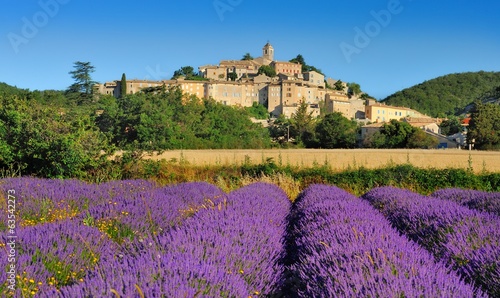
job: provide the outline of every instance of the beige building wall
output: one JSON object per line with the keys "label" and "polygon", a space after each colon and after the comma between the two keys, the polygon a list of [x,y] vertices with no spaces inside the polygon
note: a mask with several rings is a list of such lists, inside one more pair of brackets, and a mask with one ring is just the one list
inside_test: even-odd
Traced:
{"label": "beige building wall", "polygon": [[355,119],[365,119],[365,100],[359,99],[350,99],[350,113],[351,117]]}
{"label": "beige building wall", "polygon": [[179,86],[183,94],[195,95],[197,97],[201,99],[205,98],[205,81],[195,81],[183,80],[179,80],[174,83],[178,86]]}
{"label": "beige building wall", "polygon": [[163,85],[164,83],[161,81],[141,80],[127,80],[127,84],[126,89],[128,94],[133,94],[138,92],[142,90],[143,89],[151,87],[158,87]]}
{"label": "beige building wall", "polygon": [[254,101],[258,101],[258,94],[252,83],[247,83],[225,82],[210,82],[206,83],[205,92],[205,96],[208,98],[212,98],[217,101],[225,105],[235,106],[250,107]]}
{"label": "beige building wall", "polygon": [[277,74],[282,73],[287,74],[294,75],[302,73],[302,66],[300,63],[284,62],[275,61],[270,64],[276,72]]}
{"label": "beige building wall", "polygon": [[305,91],[305,87],[302,82],[298,81],[292,81],[288,80],[286,81],[282,81],[282,104],[285,106],[290,106],[297,105],[304,99],[306,95]]}
{"label": "beige building wall", "polygon": [[111,95],[115,97],[119,97],[120,89],[119,87],[120,85],[119,81],[114,81],[112,82],[107,82],[103,84],[95,84],[94,87],[95,92],[97,92],[101,94]]}
{"label": "beige building wall", "polygon": [[204,77],[211,80],[220,81],[226,81],[227,79],[227,71],[228,71],[226,67],[214,66],[204,66],[199,68],[199,70],[203,77]]}
{"label": "beige building wall", "polygon": [[399,120],[406,117],[418,117],[422,116],[422,114],[414,110],[407,108],[401,107],[397,107],[389,106],[377,103],[373,103],[375,104],[370,104],[365,106],[365,115],[366,119],[368,119],[372,122],[388,122],[391,120]]}
{"label": "beige building wall", "polygon": [[267,94],[268,98],[267,102],[268,110],[271,113],[275,116],[278,116],[283,113],[282,104],[282,88],[281,84],[269,84],[267,88],[268,89]]}
{"label": "beige building wall", "polygon": [[348,96],[339,91],[329,90],[326,95],[325,101],[326,105],[326,113],[340,112],[345,117],[352,120],[353,116],[350,112],[351,111],[351,107]]}
{"label": "beige building wall", "polygon": [[311,71],[307,72],[304,72],[303,75],[304,79],[308,84],[319,87],[324,88],[325,88],[325,80],[324,75],[321,74],[315,71]]}

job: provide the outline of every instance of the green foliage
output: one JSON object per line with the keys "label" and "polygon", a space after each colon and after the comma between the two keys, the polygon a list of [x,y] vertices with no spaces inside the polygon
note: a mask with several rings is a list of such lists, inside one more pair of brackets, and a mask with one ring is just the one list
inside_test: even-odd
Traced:
{"label": "green foliage", "polygon": [[269,127],[269,132],[270,136],[274,142],[282,146],[286,144],[288,144],[289,138],[290,120],[285,118],[285,117],[282,113],[281,115],[280,115],[273,121]]}
{"label": "green foliage", "polygon": [[269,77],[275,77],[276,75],[276,71],[271,66],[267,65],[261,65],[258,70],[258,74],[264,74]]}
{"label": "green foliage", "polygon": [[308,112],[308,104],[303,99],[299,105],[296,112],[292,116],[290,120],[290,137],[295,139],[299,144],[310,145],[307,147],[315,147],[314,132],[315,124],[315,120],[313,116],[312,117],[312,112]]}
{"label": "green foliage", "polygon": [[250,116],[251,116],[257,119],[268,119],[269,117],[269,113],[267,109],[264,105],[260,104],[257,102],[253,102],[251,107],[244,108],[249,112]]}
{"label": "green foliage", "polygon": [[451,135],[458,133],[463,131],[463,128],[458,117],[452,116],[450,118],[443,121],[440,125],[441,130],[441,134],[448,136]]}
{"label": "green foliage", "polygon": [[123,73],[121,78],[120,87],[120,97],[122,97],[126,95],[127,93],[127,82],[125,73]]}
{"label": "green foliage", "polygon": [[334,85],[334,89],[338,91],[342,91],[344,90],[344,86],[342,81],[341,80],[337,80]]}
{"label": "green foliage", "polygon": [[0,83],[0,95],[16,95],[20,96],[29,93],[29,90],[24,89],[20,89],[16,87],[8,85],[8,84],[1,82]]}
{"label": "green foliage", "polygon": [[419,128],[412,127],[409,123],[397,121],[393,119],[389,123],[385,123],[380,130],[366,137],[363,141],[363,146],[370,148],[423,148],[428,149],[436,147],[438,143],[437,139],[427,134]]}
{"label": "green foliage", "polygon": [[204,78],[197,73],[194,72],[194,68],[191,66],[184,66],[179,69],[175,71],[171,79],[178,79],[182,77],[186,80],[205,81],[209,79]]}
{"label": "green foliage", "polygon": [[483,104],[480,102],[476,102],[475,106],[471,115],[468,132],[468,142],[474,139],[475,148],[480,149],[500,149],[500,106],[492,103]]}
{"label": "green foliage", "polygon": [[0,96],[0,168],[7,169],[15,165],[20,169],[22,175],[36,174],[44,177],[61,178],[72,177],[81,178],[86,176],[88,171],[99,167],[106,162],[106,155],[102,153],[109,150],[106,136],[97,130],[90,115],[81,110],[63,109],[59,107],[42,105],[35,101],[15,96]]}
{"label": "green foliage", "polygon": [[352,83],[347,83],[348,90],[348,94],[351,96],[355,96],[360,94],[361,93],[361,89],[360,85],[354,82],[350,82]]}
{"label": "green foliage", "polygon": [[479,98],[482,98],[499,95],[494,91],[500,86],[500,72],[488,72],[480,71],[445,75],[422,83],[395,93],[381,101],[389,105],[409,107],[425,114],[435,117],[439,115],[459,115],[463,113],[465,107]]}
{"label": "green foliage", "polygon": [[245,61],[246,60],[252,60],[254,59],[251,55],[250,53],[245,53],[241,60]]}
{"label": "green foliage", "polygon": [[227,74],[227,76],[228,80],[232,81],[236,81],[236,80],[238,76],[236,72],[231,72]]}
{"label": "green foliage", "polygon": [[96,82],[92,80],[91,73],[95,72],[95,67],[89,62],[76,61],[74,64],[74,70],[69,72],[71,76],[75,81],[66,91],[68,95],[74,99],[77,103],[82,104],[87,102],[91,100],[92,90],[93,86]]}
{"label": "green foliage", "polygon": [[409,148],[414,148],[427,149],[436,148],[439,142],[437,138],[434,138],[427,134],[424,130],[416,128],[414,128],[412,132],[408,137],[407,139],[407,143],[406,147]]}
{"label": "green foliage", "polygon": [[302,70],[300,71],[304,72],[315,71],[323,75],[325,74],[319,69],[311,65],[308,65],[305,61],[305,60],[301,54],[298,54],[297,57],[290,60],[289,61],[289,62],[296,63],[300,63],[302,67]]}
{"label": "green foliage", "polygon": [[334,113],[328,114],[317,124],[315,131],[319,142],[319,147],[328,149],[339,148],[352,148],[356,147],[357,139],[357,125],[355,121],[352,121],[346,118],[339,111]]}
{"label": "green foliage", "polygon": [[409,137],[413,131],[413,127],[409,124],[405,122],[401,122],[393,119],[388,123],[383,125],[381,132],[385,135],[387,140],[386,145],[387,148],[404,148],[407,146]]}
{"label": "green foliage", "polygon": [[[177,149],[240,148],[266,148],[270,146],[270,139],[267,130],[250,121],[249,114],[245,109],[226,106],[211,100],[201,100],[194,96],[183,95],[181,90],[177,86],[166,90],[159,90],[155,92],[130,94],[123,98],[102,97],[99,102],[99,106],[104,112],[96,118],[96,123],[103,133],[107,134],[116,146],[126,149],[157,150]],[[260,113],[264,109],[267,116],[267,108],[256,106],[255,109]]]}

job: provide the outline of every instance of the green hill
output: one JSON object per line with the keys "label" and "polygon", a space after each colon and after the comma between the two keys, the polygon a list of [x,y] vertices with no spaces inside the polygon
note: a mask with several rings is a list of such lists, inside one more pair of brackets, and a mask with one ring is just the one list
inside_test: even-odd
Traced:
{"label": "green hill", "polygon": [[18,88],[14,86],[9,85],[3,82],[0,82],[0,94],[19,94],[27,92],[27,90]]}
{"label": "green hill", "polygon": [[450,74],[433,79],[395,93],[382,100],[385,104],[396,106],[402,106],[411,108],[433,117],[442,116],[459,115],[464,113],[466,107],[473,102],[478,99],[485,101],[489,100],[493,96],[498,96],[500,84],[500,72],[473,72]]}

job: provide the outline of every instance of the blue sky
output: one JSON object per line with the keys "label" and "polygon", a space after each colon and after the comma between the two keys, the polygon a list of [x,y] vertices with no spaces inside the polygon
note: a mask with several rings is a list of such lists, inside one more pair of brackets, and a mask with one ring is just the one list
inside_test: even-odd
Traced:
{"label": "blue sky", "polygon": [[75,61],[89,61],[97,68],[92,79],[102,82],[120,79],[122,73],[126,73],[128,79],[169,79],[175,70],[186,65],[196,67],[206,64],[215,64],[224,59],[240,59],[247,51],[255,57],[260,56],[264,44],[268,41],[275,47],[275,60],[287,61],[302,53],[307,63],[321,69],[328,77],[359,83],[364,91],[381,100],[399,90],[445,74],[469,71],[500,71],[500,2],[481,0],[371,0],[332,1],[328,0],[295,1],[291,0],[193,0],[164,1],[30,0],[0,0],[3,8],[0,12],[2,23],[0,30],[0,81],[27,89],[65,89],[73,82],[69,74]]}

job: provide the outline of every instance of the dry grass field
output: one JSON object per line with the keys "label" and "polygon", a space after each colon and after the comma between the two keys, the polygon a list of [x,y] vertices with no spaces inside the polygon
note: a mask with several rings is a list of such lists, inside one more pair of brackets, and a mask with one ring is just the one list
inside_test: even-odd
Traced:
{"label": "dry grass field", "polygon": [[451,168],[472,169],[476,172],[500,172],[500,152],[450,149],[442,150],[398,149],[339,149],[335,150],[321,149],[271,149],[267,150],[176,150],[166,151],[158,155],[146,155],[146,159],[174,161],[181,161],[200,166],[242,164],[246,162],[255,163],[265,162],[270,158],[279,165],[288,165],[302,167],[310,167],[314,165],[328,165],[331,169],[340,171],[350,168],[362,167],[367,168],[379,168],[389,165],[409,163],[419,168],[434,168],[438,169]]}

